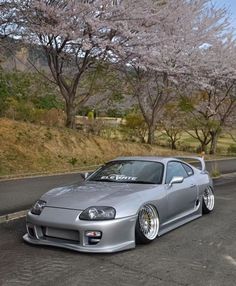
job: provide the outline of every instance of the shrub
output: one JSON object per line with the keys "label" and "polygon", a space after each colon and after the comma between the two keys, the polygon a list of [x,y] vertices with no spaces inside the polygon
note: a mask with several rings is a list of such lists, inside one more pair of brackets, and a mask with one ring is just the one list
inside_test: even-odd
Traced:
{"label": "shrub", "polygon": [[217,169],[213,169],[211,173],[211,176],[214,178],[219,177],[221,174],[219,170]]}
{"label": "shrub", "polygon": [[64,126],[65,119],[65,115],[63,111],[53,108],[54,109],[46,110],[41,110],[41,114],[40,115],[37,119],[37,123],[40,123],[47,126]]}
{"label": "shrub", "polygon": [[143,117],[140,113],[134,111],[129,113],[128,113],[125,118],[125,126],[121,126],[123,127],[122,130],[126,138],[131,141],[139,141],[143,143],[145,142],[145,137],[147,133],[147,126]]}
{"label": "shrub", "polygon": [[69,162],[73,167],[77,164],[78,160],[77,158],[73,157],[72,158],[68,160],[68,164]]}
{"label": "shrub", "polygon": [[0,116],[4,115],[5,110],[8,108],[7,97],[8,99],[9,93],[8,95],[8,90],[7,83],[2,70],[1,69],[0,67]]}
{"label": "shrub", "polygon": [[33,99],[33,103],[34,103],[36,108],[40,109],[44,109],[48,110],[53,109],[63,109],[63,105],[61,101],[59,101],[56,95],[50,94],[46,94],[46,95],[38,97]]}
{"label": "shrub", "polygon": [[45,137],[48,141],[52,140],[53,136],[53,135],[48,127],[47,130],[44,135],[45,135]]}
{"label": "shrub", "polygon": [[227,152],[229,155],[232,154],[236,154],[236,145],[234,144],[233,144],[229,146]]}
{"label": "shrub", "polygon": [[196,152],[196,148],[190,145],[184,144],[180,143],[182,144],[177,145],[180,146],[177,148],[181,151],[187,152],[191,152],[195,153]]}
{"label": "shrub", "polygon": [[17,100],[17,99],[13,97],[9,97],[7,100],[8,109],[5,112],[5,116],[15,120],[20,120],[28,122],[34,122],[34,113],[35,111],[33,106],[32,103],[23,101],[24,100]]}

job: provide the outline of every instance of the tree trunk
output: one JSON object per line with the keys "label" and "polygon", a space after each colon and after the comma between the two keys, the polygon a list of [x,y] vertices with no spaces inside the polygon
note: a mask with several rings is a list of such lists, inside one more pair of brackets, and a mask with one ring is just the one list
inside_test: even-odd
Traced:
{"label": "tree trunk", "polygon": [[148,138],[147,143],[151,145],[153,145],[155,141],[155,126],[152,124],[148,126]]}
{"label": "tree trunk", "polygon": [[217,145],[220,132],[217,130],[212,132],[211,133],[211,143],[210,150],[210,154],[215,155],[216,153]]}
{"label": "tree trunk", "polygon": [[146,143],[144,136],[140,136],[140,142],[142,143]]}
{"label": "tree trunk", "polygon": [[175,140],[172,139],[171,142],[171,148],[172,150],[176,150],[177,149]]}
{"label": "tree trunk", "polygon": [[207,145],[205,141],[204,141],[202,142],[201,143],[201,152],[203,152],[207,153],[207,147],[208,143]]}
{"label": "tree trunk", "polygon": [[75,119],[76,111],[74,105],[74,101],[67,101],[66,104],[66,124],[65,124],[67,128],[74,129],[75,129],[76,125],[75,127]]}

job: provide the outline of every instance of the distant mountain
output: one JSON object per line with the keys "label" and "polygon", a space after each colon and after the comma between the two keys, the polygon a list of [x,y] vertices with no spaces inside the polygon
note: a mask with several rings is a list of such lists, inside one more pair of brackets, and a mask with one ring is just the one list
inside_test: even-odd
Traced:
{"label": "distant mountain", "polygon": [[48,70],[47,62],[45,56],[40,48],[36,46],[28,45],[17,40],[10,38],[1,39],[0,45],[1,58],[1,65],[3,69],[10,70],[29,71],[34,70],[33,65],[42,70]]}

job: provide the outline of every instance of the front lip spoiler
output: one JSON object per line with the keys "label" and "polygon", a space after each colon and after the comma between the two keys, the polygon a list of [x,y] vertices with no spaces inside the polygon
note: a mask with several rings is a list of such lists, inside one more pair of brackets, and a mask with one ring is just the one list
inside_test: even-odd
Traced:
{"label": "front lip spoiler", "polygon": [[108,253],[117,252],[129,249],[135,248],[135,241],[129,241],[115,245],[107,247],[101,246],[103,247],[95,246],[85,246],[77,245],[66,243],[57,243],[52,241],[48,241],[43,239],[37,239],[30,237],[28,233],[27,233],[23,236],[23,240],[26,242],[37,245],[41,245],[57,247],[64,248],[80,252],[91,253]]}

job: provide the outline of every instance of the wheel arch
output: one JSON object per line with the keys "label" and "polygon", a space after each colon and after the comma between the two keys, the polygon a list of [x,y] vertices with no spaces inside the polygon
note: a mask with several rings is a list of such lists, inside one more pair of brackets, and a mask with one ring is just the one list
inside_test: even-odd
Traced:
{"label": "wheel arch", "polygon": [[155,238],[159,237],[160,222],[159,218],[159,214],[157,209],[155,205],[149,202],[145,202],[147,203],[142,204],[139,209],[137,215],[137,217],[135,227],[135,239],[136,243],[146,244],[151,242],[156,239]]}
{"label": "wheel arch", "polygon": [[155,207],[155,209],[157,213],[159,221],[160,219],[160,214],[158,209],[157,204],[156,204],[152,201],[148,201],[144,203],[143,203],[138,209],[136,213],[138,219],[139,210],[140,212],[141,208],[145,206],[146,205],[151,205],[154,209]]}

